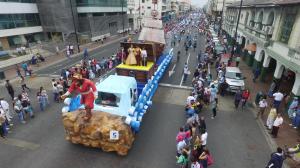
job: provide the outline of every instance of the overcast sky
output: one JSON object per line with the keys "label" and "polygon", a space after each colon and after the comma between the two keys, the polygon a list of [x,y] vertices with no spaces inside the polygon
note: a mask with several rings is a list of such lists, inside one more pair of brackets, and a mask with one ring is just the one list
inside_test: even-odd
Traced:
{"label": "overcast sky", "polygon": [[192,0],[192,4],[194,4],[201,7],[206,4],[207,0]]}

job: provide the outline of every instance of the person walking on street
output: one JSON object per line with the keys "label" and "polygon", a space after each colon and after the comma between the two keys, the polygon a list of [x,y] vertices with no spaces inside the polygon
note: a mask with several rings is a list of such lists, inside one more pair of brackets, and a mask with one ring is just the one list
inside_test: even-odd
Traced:
{"label": "person walking on street", "polygon": [[271,130],[276,116],[277,112],[276,108],[271,108],[269,113],[268,116],[266,123],[266,127],[270,130]]}
{"label": "person walking on street", "polygon": [[247,89],[243,91],[242,94],[242,110],[244,108],[246,104],[250,97],[250,91]]}
{"label": "person walking on street", "polygon": [[183,71],[183,83],[185,83],[187,79],[187,78],[190,73],[187,63],[185,63]]}
{"label": "person walking on street", "polygon": [[265,97],[262,97],[260,101],[259,102],[259,110],[256,117],[257,120],[259,116],[262,117],[263,117],[263,115],[265,111],[266,107],[267,109],[268,104]]}
{"label": "person walking on street", "polygon": [[257,78],[259,77],[260,73],[260,68],[258,67],[254,70],[253,75],[254,75],[253,80],[254,84],[255,83]]}
{"label": "person walking on street", "polygon": [[236,67],[239,67],[240,60],[240,56],[236,56],[236,60],[235,58],[236,63]]}
{"label": "person walking on street", "polygon": [[25,79],[22,75],[21,78],[21,87],[24,92],[26,88],[28,91],[30,91],[30,90],[27,86],[25,82]]}
{"label": "person walking on street", "polygon": [[6,80],[6,82],[5,86],[8,92],[12,99],[13,101],[14,97],[14,91],[13,87],[10,83],[9,80]]}
{"label": "person walking on street", "polygon": [[269,162],[268,163],[266,168],[282,168],[283,162],[285,159],[285,158],[282,148],[278,147],[276,152],[275,152],[271,154],[271,158]]}
{"label": "person walking on street", "polygon": [[14,126],[13,125],[11,122],[13,117],[12,116],[10,112],[9,105],[9,104],[2,96],[0,99],[0,110],[1,108],[4,112],[6,120],[6,124],[10,126]]}
{"label": "person walking on street", "polygon": [[273,102],[273,108],[274,106],[277,110],[277,112],[278,112],[282,99],[283,101],[284,95],[279,91],[277,91],[277,92],[273,94],[274,101]]}
{"label": "person walking on street", "polygon": [[21,101],[20,97],[15,97],[14,100],[14,104],[13,102],[14,109],[18,116],[19,120],[22,124],[25,124],[26,123],[25,119],[25,115],[24,110],[22,105],[22,101]]}
{"label": "person walking on street", "polygon": [[271,133],[275,139],[277,137],[280,126],[283,124],[283,119],[281,115],[281,113],[278,113],[276,118],[273,124],[272,130]]}
{"label": "person walking on street", "polygon": [[289,106],[288,111],[288,115],[290,119],[293,119],[295,117],[293,115],[297,109],[299,103],[298,98],[299,97],[294,97],[292,102]]}
{"label": "person walking on street", "polygon": [[218,98],[216,98],[211,102],[211,106],[212,112],[213,114],[211,118],[214,119],[216,116],[217,112]]}
{"label": "person walking on street", "polygon": [[240,102],[242,99],[242,94],[241,90],[238,90],[235,94],[234,100],[235,108],[238,109]]}

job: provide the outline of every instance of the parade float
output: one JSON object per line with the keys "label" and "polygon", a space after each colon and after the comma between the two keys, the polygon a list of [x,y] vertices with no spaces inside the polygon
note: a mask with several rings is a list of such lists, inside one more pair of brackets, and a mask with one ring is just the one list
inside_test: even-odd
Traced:
{"label": "parade float", "polygon": [[[83,94],[78,94],[74,95],[69,93],[64,95],[64,102],[66,105],[62,110],[62,118],[67,140],[75,144],[80,144],[89,147],[99,148],[107,152],[115,151],[120,155],[127,155],[134,142],[135,134],[139,132],[144,116],[152,105],[152,98],[156,91],[160,80],[164,74],[173,56],[172,50],[163,55],[165,41],[161,21],[157,20],[150,22],[158,24],[159,28],[147,27],[143,28],[138,42],[127,42],[121,43],[124,52],[122,52],[122,63],[116,67],[116,75],[109,76],[105,79],[98,82],[86,91],[82,91]],[[90,95],[94,94],[93,104],[88,109],[83,101],[87,99],[87,91]],[[91,110],[91,116],[86,120],[87,112]],[[80,89],[84,88],[80,86]]]}

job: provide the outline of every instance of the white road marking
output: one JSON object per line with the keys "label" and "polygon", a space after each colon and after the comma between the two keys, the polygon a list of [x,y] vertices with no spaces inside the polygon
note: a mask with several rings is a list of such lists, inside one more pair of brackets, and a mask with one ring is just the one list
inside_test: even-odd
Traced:
{"label": "white road marking", "polygon": [[[183,82],[184,77],[184,73],[183,72],[180,84],[181,87]],[[190,52],[187,58],[187,61],[186,62],[188,66],[190,56]]]}
{"label": "white road marking", "polygon": [[164,83],[159,83],[159,86],[169,87],[173,88],[186,89],[191,90],[194,88],[187,86],[183,86],[170,84]]}
{"label": "white road marking", "polygon": [[171,71],[169,71],[169,77],[171,77],[175,72],[175,70],[174,70],[176,66],[176,65],[175,63]]}

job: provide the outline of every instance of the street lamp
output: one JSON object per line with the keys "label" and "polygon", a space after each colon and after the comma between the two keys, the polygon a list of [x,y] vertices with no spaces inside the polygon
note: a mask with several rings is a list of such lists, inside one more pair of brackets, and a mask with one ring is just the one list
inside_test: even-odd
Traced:
{"label": "street lamp", "polygon": [[237,37],[237,32],[240,19],[241,10],[242,6],[243,0],[241,0],[240,3],[238,17],[236,26],[234,38],[234,42],[232,47],[231,56],[230,58],[232,58],[234,54],[234,46],[235,48],[237,41],[236,43]]}
{"label": "street lamp", "polygon": [[75,24],[75,20],[73,12],[73,9],[72,0],[69,0],[70,4],[72,17],[74,30],[76,38],[77,47],[78,49],[78,54],[80,52],[80,48],[79,43],[78,36]]}
{"label": "street lamp", "polygon": [[124,32],[124,14],[123,10],[124,4],[124,0],[121,0],[122,10],[122,20],[123,32],[122,30],[123,34],[122,32],[123,36],[125,35]]}

